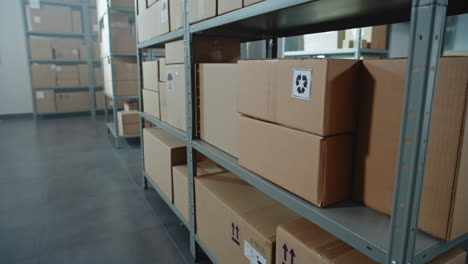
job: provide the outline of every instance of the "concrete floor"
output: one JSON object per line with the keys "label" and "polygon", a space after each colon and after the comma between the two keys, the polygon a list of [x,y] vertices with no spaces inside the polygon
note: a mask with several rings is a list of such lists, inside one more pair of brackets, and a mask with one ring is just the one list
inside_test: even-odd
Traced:
{"label": "concrete floor", "polygon": [[189,234],[187,230],[152,188],[143,192],[141,186],[141,158],[139,142],[123,142],[121,150],[113,149],[112,139],[106,132],[102,116],[98,116],[95,122],[88,116],[61,118],[41,118],[36,122],[30,118],[21,118],[0,120],[0,263],[37,264],[111,263],[116,264],[165,263],[163,264],[193,263],[189,250]]}

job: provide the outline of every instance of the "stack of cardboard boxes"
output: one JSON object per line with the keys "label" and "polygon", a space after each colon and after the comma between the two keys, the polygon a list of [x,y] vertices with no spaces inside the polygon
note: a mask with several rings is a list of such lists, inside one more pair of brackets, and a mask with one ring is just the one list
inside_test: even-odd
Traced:
{"label": "stack of cardboard boxes", "polygon": [[[134,96],[138,95],[138,75],[137,62],[136,57],[113,57],[111,60],[110,57],[103,58],[104,88],[106,92],[111,95],[118,96]],[[112,87],[112,83],[114,86],[114,92]]]}
{"label": "stack of cardboard boxes", "polygon": [[[109,28],[108,20],[104,18],[101,27],[101,54],[107,55],[111,51],[115,53],[136,53],[135,25],[133,20],[131,19],[129,15],[123,14],[112,14],[110,18],[110,26]],[[108,38],[109,30],[111,30],[111,40]],[[112,43],[112,46],[109,44]]]}

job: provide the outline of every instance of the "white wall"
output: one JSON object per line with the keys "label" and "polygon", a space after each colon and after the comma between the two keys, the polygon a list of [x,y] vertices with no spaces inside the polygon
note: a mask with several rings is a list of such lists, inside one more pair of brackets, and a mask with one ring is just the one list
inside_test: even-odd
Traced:
{"label": "white wall", "polygon": [[8,114],[27,113],[32,112],[32,106],[30,80],[28,69],[26,46],[23,21],[20,0],[1,0],[0,13],[0,115]]}

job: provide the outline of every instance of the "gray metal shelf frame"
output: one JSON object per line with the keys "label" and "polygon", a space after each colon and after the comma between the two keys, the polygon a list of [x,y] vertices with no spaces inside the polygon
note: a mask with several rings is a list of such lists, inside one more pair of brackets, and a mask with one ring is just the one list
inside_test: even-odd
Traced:
{"label": "gray metal shelf frame", "polygon": [[[31,67],[29,67],[29,74],[31,81],[30,86],[31,84],[32,101],[34,118],[40,115],[55,115],[75,113],[84,113],[89,112],[92,118],[95,119],[96,114],[95,91],[99,90],[95,85],[95,79],[93,67],[100,62],[94,59],[92,39],[94,35],[91,31],[90,18],[90,9],[96,6],[88,3],[88,0],[81,0],[78,2],[73,3],[44,0],[35,0],[41,5],[50,5],[71,7],[80,10],[81,14],[82,27],[83,33],[65,33],[43,32],[34,32],[28,30],[28,26],[26,12],[26,5],[29,4],[29,0],[24,0],[22,3],[22,12],[25,34],[27,55],[29,64],[37,63],[48,64],[87,64],[88,68],[88,81],[89,85],[86,87],[33,87],[32,82],[32,78]],[[37,37],[60,38],[77,38],[84,39],[87,57],[86,60],[35,60],[31,59],[29,47],[29,37],[33,36]],[[78,90],[89,91],[90,103],[90,109],[81,111],[68,111],[62,112],[40,113],[36,111],[35,96],[35,90],[54,90],[64,92],[73,92]]]}
{"label": "gray metal shelf frame", "polygon": [[[214,263],[218,263],[210,251],[195,233],[194,178],[196,174],[196,152],[201,153],[277,201],[334,235],[377,262],[390,264],[425,263],[454,247],[467,244],[468,233],[450,242],[437,239],[417,229],[425,159],[427,142],[431,117],[433,94],[440,55],[444,23],[447,15],[468,13],[468,2],[461,0],[452,0],[448,6],[448,0],[399,0],[393,1],[351,0],[344,1],[336,0],[315,1],[311,0],[268,0],[191,25],[188,20],[188,0],[183,0],[184,24],[183,29],[165,34],[138,44],[139,87],[141,93],[142,83],[141,63],[142,49],[160,47],[166,42],[183,37],[184,41],[187,124],[187,131],[183,132],[144,113],[140,96],[140,127],[143,134],[144,119],[185,141],[187,145],[187,157],[189,177],[188,189],[190,214],[189,225],[191,254],[197,259],[198,255],[197,246],[207,253]],[[192,84],[194,67],[192,57],[192,38],[194,34],[201,34],[240,37],[242,41],[267,40],[303,34],[394,23],[411,21],[411,31],[404,105],[402,113],[402,121],[393,209],[390,217],[377,212],[355,202],[343,202],[329,208],[319,208],[256,174],[240,166],[235,158],[215,147],[197,138],[195,116],[196,107],[195,88]],[[148,176],[143,172],[145,189],[148,185]],[[359,51],[354,50],[355,57],[360,58]],[[274,41],[270,41],[270,47],[274,47]],[[268,53],[273,56],[274,51]],[[142,143],[142,156],[144,151]]]}
{"label": "gray metal shelf frame", "polygon": [[[113,58],[122,56],[125,57],[136,57],[138,53],[126,52],[113,52],[112,38],[111,21],[111,14],[126,14],[130,16],[134,16],[135,10],[131,8],[112,7],[108,0],[106,2],[104,13],[99,14],[98,22],[100,26],[105,18],[107,20],[108,30],[108,34],[106,37],[109,41],[108,53],[101,55],[101,64],[104,65],[103,60],[108,59],[109,60],[110,70],[112,78],[111,84],[112,94],[105,93],[104,100],[105,112],[104,110],[105,120],[108,131],[114,136],[115,142],[115,147],[118,148],[120,147],[120,140],[127,138],[135,138],[140,137],[140,134],[128,135],[120,135],[117,119],[117,114],[118,110],[117,101],[120,100],[131,100],[133,99],[138,100],[140,96],[139,95],[131,96],[115,96],[115,85],[113,63]],[[111,98],[111,109],[113,118],[113,122],[109,122],[109,117],[108,112],[109,108],[107,106],[107,98]],[[100,38],[104,37],[102,34],[101,27],[99,26],[99,33]]]}

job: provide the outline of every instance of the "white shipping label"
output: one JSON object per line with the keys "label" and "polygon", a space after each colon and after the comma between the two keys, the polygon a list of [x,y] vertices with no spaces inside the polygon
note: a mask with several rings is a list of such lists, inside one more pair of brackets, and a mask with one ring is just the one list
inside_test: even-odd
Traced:
{"label": "white shipping label", "polygon": [[41,91],[37,91],[36,94],[36,98],[39,99],[44,99],[45,97],[45,96],[44,92]]}
{"label": "white shipping label", "polygon": [[36,23],[41,23],[41,17],[39,16],[34,16],[33,18],[33,22]]}
{"label": "white shipping label", "polygon": [[310,100],[311,87],[312,73],[311,69],[293,69],[292,90],[292,97],[305,100]]}
{"label": "white shipping label", "polygon": [[62,71],[62,67],[61,66],[57,66],[56,69],[56,71],[61,72]]}
{"label": "white shipping label", "polygon": [[73,49],[72,52],[73,55],[78,55],[78,50],[77,49]]}
{"label": "white shipping label", "polygon": [[56,65],[55,64],[51,64],[50,67],[50,69],[54,70],[55,68],[56,70]]}
{"label": "white shipping label", "polygon": [[40,1],[38,0],[29,0],[29,7],[32,8],[40,8]]}
{"label": "white shipping label", "polygon": [[168,1],[166,0],[162,0],[161,5],[161,22],[163,23],[167,23],[168,17]]}
{"label": "white shipping label", "polygon": [[261,255],[245,240],[244,241],[244,256],[248,258],[250,262],[250,264],[267,264],[267,262],[265,258]]}

